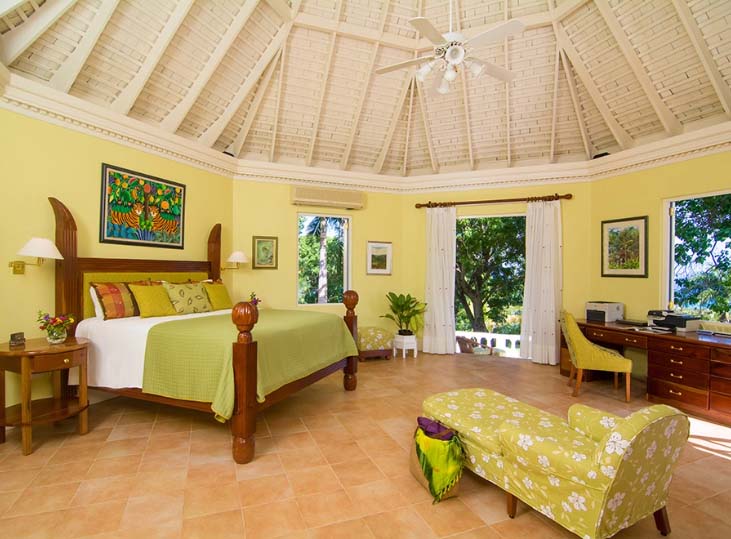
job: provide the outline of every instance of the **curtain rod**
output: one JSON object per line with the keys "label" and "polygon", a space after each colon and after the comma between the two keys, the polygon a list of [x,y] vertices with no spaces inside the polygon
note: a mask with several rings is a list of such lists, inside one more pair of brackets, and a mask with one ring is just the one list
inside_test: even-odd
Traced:
{"label": "curtain rod", "polygon": [[523,202],[550,201],[565,199],[572,199],[572,195],[571,193],[559,195],[558,192],[552,195],[531,197],[500,199],[467,201],[451,202],[437,202],[419,203],[415,204],[416,209],[425,207],[428,208],[445,207],[467,205],[476,205],[500,203]]}

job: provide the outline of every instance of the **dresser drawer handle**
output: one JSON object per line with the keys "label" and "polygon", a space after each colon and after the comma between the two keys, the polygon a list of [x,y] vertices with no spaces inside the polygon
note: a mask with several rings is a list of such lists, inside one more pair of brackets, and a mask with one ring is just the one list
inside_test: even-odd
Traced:
{"label": "dresser drawer handle", "polygon": [[684,363],[684,362],[680,360],[670,359],[670,363],[681,365],[685,364]]}
{"label": "dresser drawer handle", "polygon": [[671,371],[670,376],[677,379],[683,379],[683,375],[678,375],[674,373],[673,374]]}
{"label": "dresser drawer handle", "polygon": [[68,358],[64,358],[63,361],[64,364],[68,364],[70,363],[70,359]]}
{"label": "dresser drawer handle", "polygon": [[682,392],[678,392],[671,389],[668,389],[669,393],[676,396],[682,396]]}
{"label": "dresser drawer handle", "polygon": [[604,334],[602,333],[593,332],[593,336],[600,337],[604,337]]}
{"label": "dresser drawer handle", "polygon": [[676,351],[683,351],[683,347],[676,347],[672,345],[670,345],[670,349]]}
{"label": "dresser drawer handle", "polygon": [[639,341],[636,339],[625,338],[625,341],[628,342],[636,343]]}

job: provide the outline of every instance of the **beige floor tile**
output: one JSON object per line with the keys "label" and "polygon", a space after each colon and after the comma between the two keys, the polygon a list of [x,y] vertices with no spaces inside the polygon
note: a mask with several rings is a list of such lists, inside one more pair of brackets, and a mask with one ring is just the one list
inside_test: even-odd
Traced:
{"label": "beige floor tile", "polygon": [[104,477],[109,477],[119,475],[125,475],[137,472],[139,465],[141,461],[142,455],[127,456],[108,458],[94,461],[86,474],[86,479],[94,479]]}
{"label": "beige floor tile", "polygon": [[358,519],[333,524],[322,527],[309,530],[309,539],[366,539],[374,537],[364,520]]}
{"label": "beige floor tile", "polygon": [[402,495],[397,487],[392,482],[387,479],[381,480],[347,488],[346,492],[361,515],[368,515],[398,508],[409,505],[407,498]]}
{"label": "beige floor tile", "polygon": [[302,420],[298,417],[286,417],[282,418],[275,418],[271,419],[267,418],[267,424],[272,435],[273,436],[280,436],[292,434],[300,432],[304,432],[307,430]]}
{"label": "beige floor tile", "polygon": [[342,489],[341,482],[335,474],[330,466],[320,466],[289,472],[287,475],[295,496],[302,496],[319,493],[331,492]]}
{"label": "beige floor tile", "polygon": [[242,513],[240,509],[230,511],[220,512],[194,518],[186,518],[183,522],[182,535],[182,539],[241,539],[244,535],[244,526]]}
{"label": "beige floor tile", "polygon": [[485,523],[458,498],[452,498],[443,501],[437,504],[430,502],[423,502],[413,507],[439,537],[443,537],[467,531],[484,526]]}
{"label": "beige floor tile", "polygon": [[410,473],[406,472],[407,473],[397,476],[391,477],[389,479],[403,496],[406,498],[409,503],[416,503],[433,500],[430,493],[415,480]]}
{"label": "beige floor tile", "polygon": [[166,495],[155,494],[153,495],[130,498],[127,502],[119,528],[126,529],[157,527],[181,522],[183,515],[183,506],[184,498],[182,494],[170,496]]}
{"label": "beige floor tile", "polygon": [[293,499],[257,506],[244,508],[244,520],[247,539],[282,537],[291,533],[305,530],[306,526],[296,503]]}
{"label": "beige floor tile", "polygon": [[333,470],[340,480],[344,487],[350,487],[374,481],[385,479],[384,475],[370,458],[366,458],[358,460],[341,462],[332,466]]}
{"label": "beige floor tile", "polygon": [[0,537],[6,538],[39,539],[55,539],[60,537],[59,532],[59,526],[63,521],[64,515],[64,511],[54,511],[37,515],[30,515],[11,518],[6,518],[0,519]]}
{"label": "beige floor tile", "polygon": [[[495,531],[489,527],[482,527],[476,529],[461,533],[450,536],[450,539],[504,539]],[[535,539],[541,539],[540,537]]]}
{"label": "beige floor tile", "polygon": [[7,510],[11,507],[20,496],[24,490],[17,490],[15,491],[0,492],[0,517],[2,517]]}
{"label": "beige floor tile", "polygon": [[138,423],[115,426],[106,441],[113,441],[132,438],[148,438],[151,433],[153,424],[151,423]]}
{"label": "beige floor tile", "polygon": [[433,531],[412,507],[406,507],[365,517],[365,521],[373,534],[377,539],[423,539],[436,537]]}
{"label": "beige floor tile", "polygon": [[302,469],[325,465],[327,462],[318,447],[297,451],[290,451],[279,454],[280,461],[286,472],[289,472]]}
{"label": "beige floor tile", "polygon": [[125,507],[125,502],[107,502],[87,506],[73,507],[62,512],[62,516],[55,538],[74,538],[94,535],[114,531],[118,529]]}
{"label": "beige floor tile", "polygon": [[239,500],[242,507],[266,504],[291,498],[295,495],[294,494],[287,476],[283,474],[272,476],[265,476],[257,478],[247,479],[238,482],[238,486]]}
{"label": "beige floor tile", "polygon": [[719,520],[724,522],[731,527],[731,490],[730,490],[723,493],[716,495],[694,504],[694,508],[714,517]]}
{"label": "beige floor tile", "polygon": [[105,444],[102,442],[94,442],[80,446],[66,445],[62,446],[58,450],[48,462],[49,465],[53,465],[71,463],[76,463],[86,461],[90,462],[96,458],[98,453]]}
{"label": "beige floor tile", "polygon": [[311,528],[323,526],[340,521],[353,519],[359,516],[358,510],[344,491],[340,490],[335,492],[306,496],[297,498],[297,503],[307,526]]}
{"label": "beige floor tile", "polygon": [[130,495],[132,497],[144,496],[156,493],[165,494],[178,494],[187,486],[187,470],[180,468],[174,468],[172,469],[163,469],[156,471],[141,471],[136,475],[133,489]]}
{"label": "beige floor tile", "polygon": [[492,528],[504,537],[508,537],[512,539],[533,539],[537,538],[546,539],[560,539],[568,537],[575,537],[575,535],[569,533],[564,529],[554,523],[550,523],[542,520],[532,511],[517,514],[515,518],[506,520],[493,524]]}
{"label": "beige floor tile", "polygon": [[99,459],[142,454],[146,450],[148,443],[148,438],[131,438],[107,442],[103,445],[97,454],[96,458]]}
{"label": "beige floor tile", "polygon": [[239,499],[239,493],[236,485],[232,483],[228,483],[220,486],[208,486],[204,487],[198,486],[194,488],[185,490],[184,495],[183,518],[190,518],[227,511],[236,510],[240,508]]}
{"label": "beige floor tile", "polygon": [[259,455],[257,454],[252,462],[245,464],[236,464],[236,480],[252,479],[260,477],[271,476],[280,474],[284,472],[284,468],[282,466],[279,458],[277,454]]}
{"label": "beige floor tile", "polygon": [[133,490],[137,477],[135,474],[126,475],[82,481],[72,501],[72,506],[83,505],[87,505],[112,501],[126,501],[130,496]]}
{"label": "beige floor tile", "polygon": [[39,468],[35,469],[26,469],[6,471],[0,472],[0,492],[4,492],[18,490],[28,487],[39,474],[40,470]]}
{"label": "beige floor tile", "polygon": [[139,467],[139,471],[156,471],[164,469],[183,469],[187,471],[190,462],[188,450],[184,452],[166,453],[158,453],[156,452],[143,454]]}
{"label": "beige floor tile", "polygon": [[208,486],[227,483],[236,481],[236,465],[232,460],[225,462],[215,462],[189,466],[187,474],[187,479],[186,488],[193,488],[196,486]]}
{"label": "beige floor tile", "polygon": [[315,441],[309,432],[300,432],[296,433],[271,437],[277,452],[294,451],[299,451],[316,447]]}
{"label": "beige floor tile", "polygon": [[60,486],[33,487],[26,489],[5,514],[5,517],[10,517],[48,512],[68,508],[79,487],[79,483],[68,483]]}
{"label": "beige floor tile", "polygon": [[318,444],[322,453],[329,464],[336,464],[347,461],[359,460],[367,457],[366,454],[361,450],[357,442],[353,441],[339,442],[323,441]]}

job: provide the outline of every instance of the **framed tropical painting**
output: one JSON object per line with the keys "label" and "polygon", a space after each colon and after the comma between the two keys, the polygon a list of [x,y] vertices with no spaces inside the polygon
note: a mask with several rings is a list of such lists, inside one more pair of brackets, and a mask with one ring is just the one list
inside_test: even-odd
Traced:
{"label": "framed tropical painting", "polygon": [[384,275],[391,275],[392,269],[392,242],[367,241],[367,274]]}
{"label": "framed tropical painting", "polygon": [[602,277],[647,277],[647,259],[648,247],[647,242],[648,216],[602,221]]}
{"label": "framed tropical painting", "polygon": [[253,258],[252,269],[277,269],[278,265],[278,238],[271,236],[253,236],[252,247]]}
{"label": "framed tropical painting", "polygon": [[184,221],[186,189],[185,185],[123,168],[102,163],[102,182],[100,232],[100,242],[182,249],[184,248]]}

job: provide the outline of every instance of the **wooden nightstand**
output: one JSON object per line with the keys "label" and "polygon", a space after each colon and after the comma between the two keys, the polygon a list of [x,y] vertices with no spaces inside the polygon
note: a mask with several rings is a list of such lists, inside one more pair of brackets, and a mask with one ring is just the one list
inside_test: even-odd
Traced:
{"label": "wooden nightstand", "polygon": [[[88,340],[70,337],[63,344],[49,345],[45,338],[28,340],[24,346],[11,348],[8,343],[0,344],[0,443],[5,443],[5,426],[20,426],[22,435],[22,449],[24,456],[32,453],[32,425],[59,421],[75,415],[79,415],[78,422],[79,434],[86,434],[88,430],[87,359]],[[53,381],[53,397],[32,401],[31,392],[31,374],[52,371]],[[18,373],[21,377],[21,404],[5,408],[5,370]],[[79,366],[79,380],[78,399],[68,399],[62,387],[61,371]]]}

